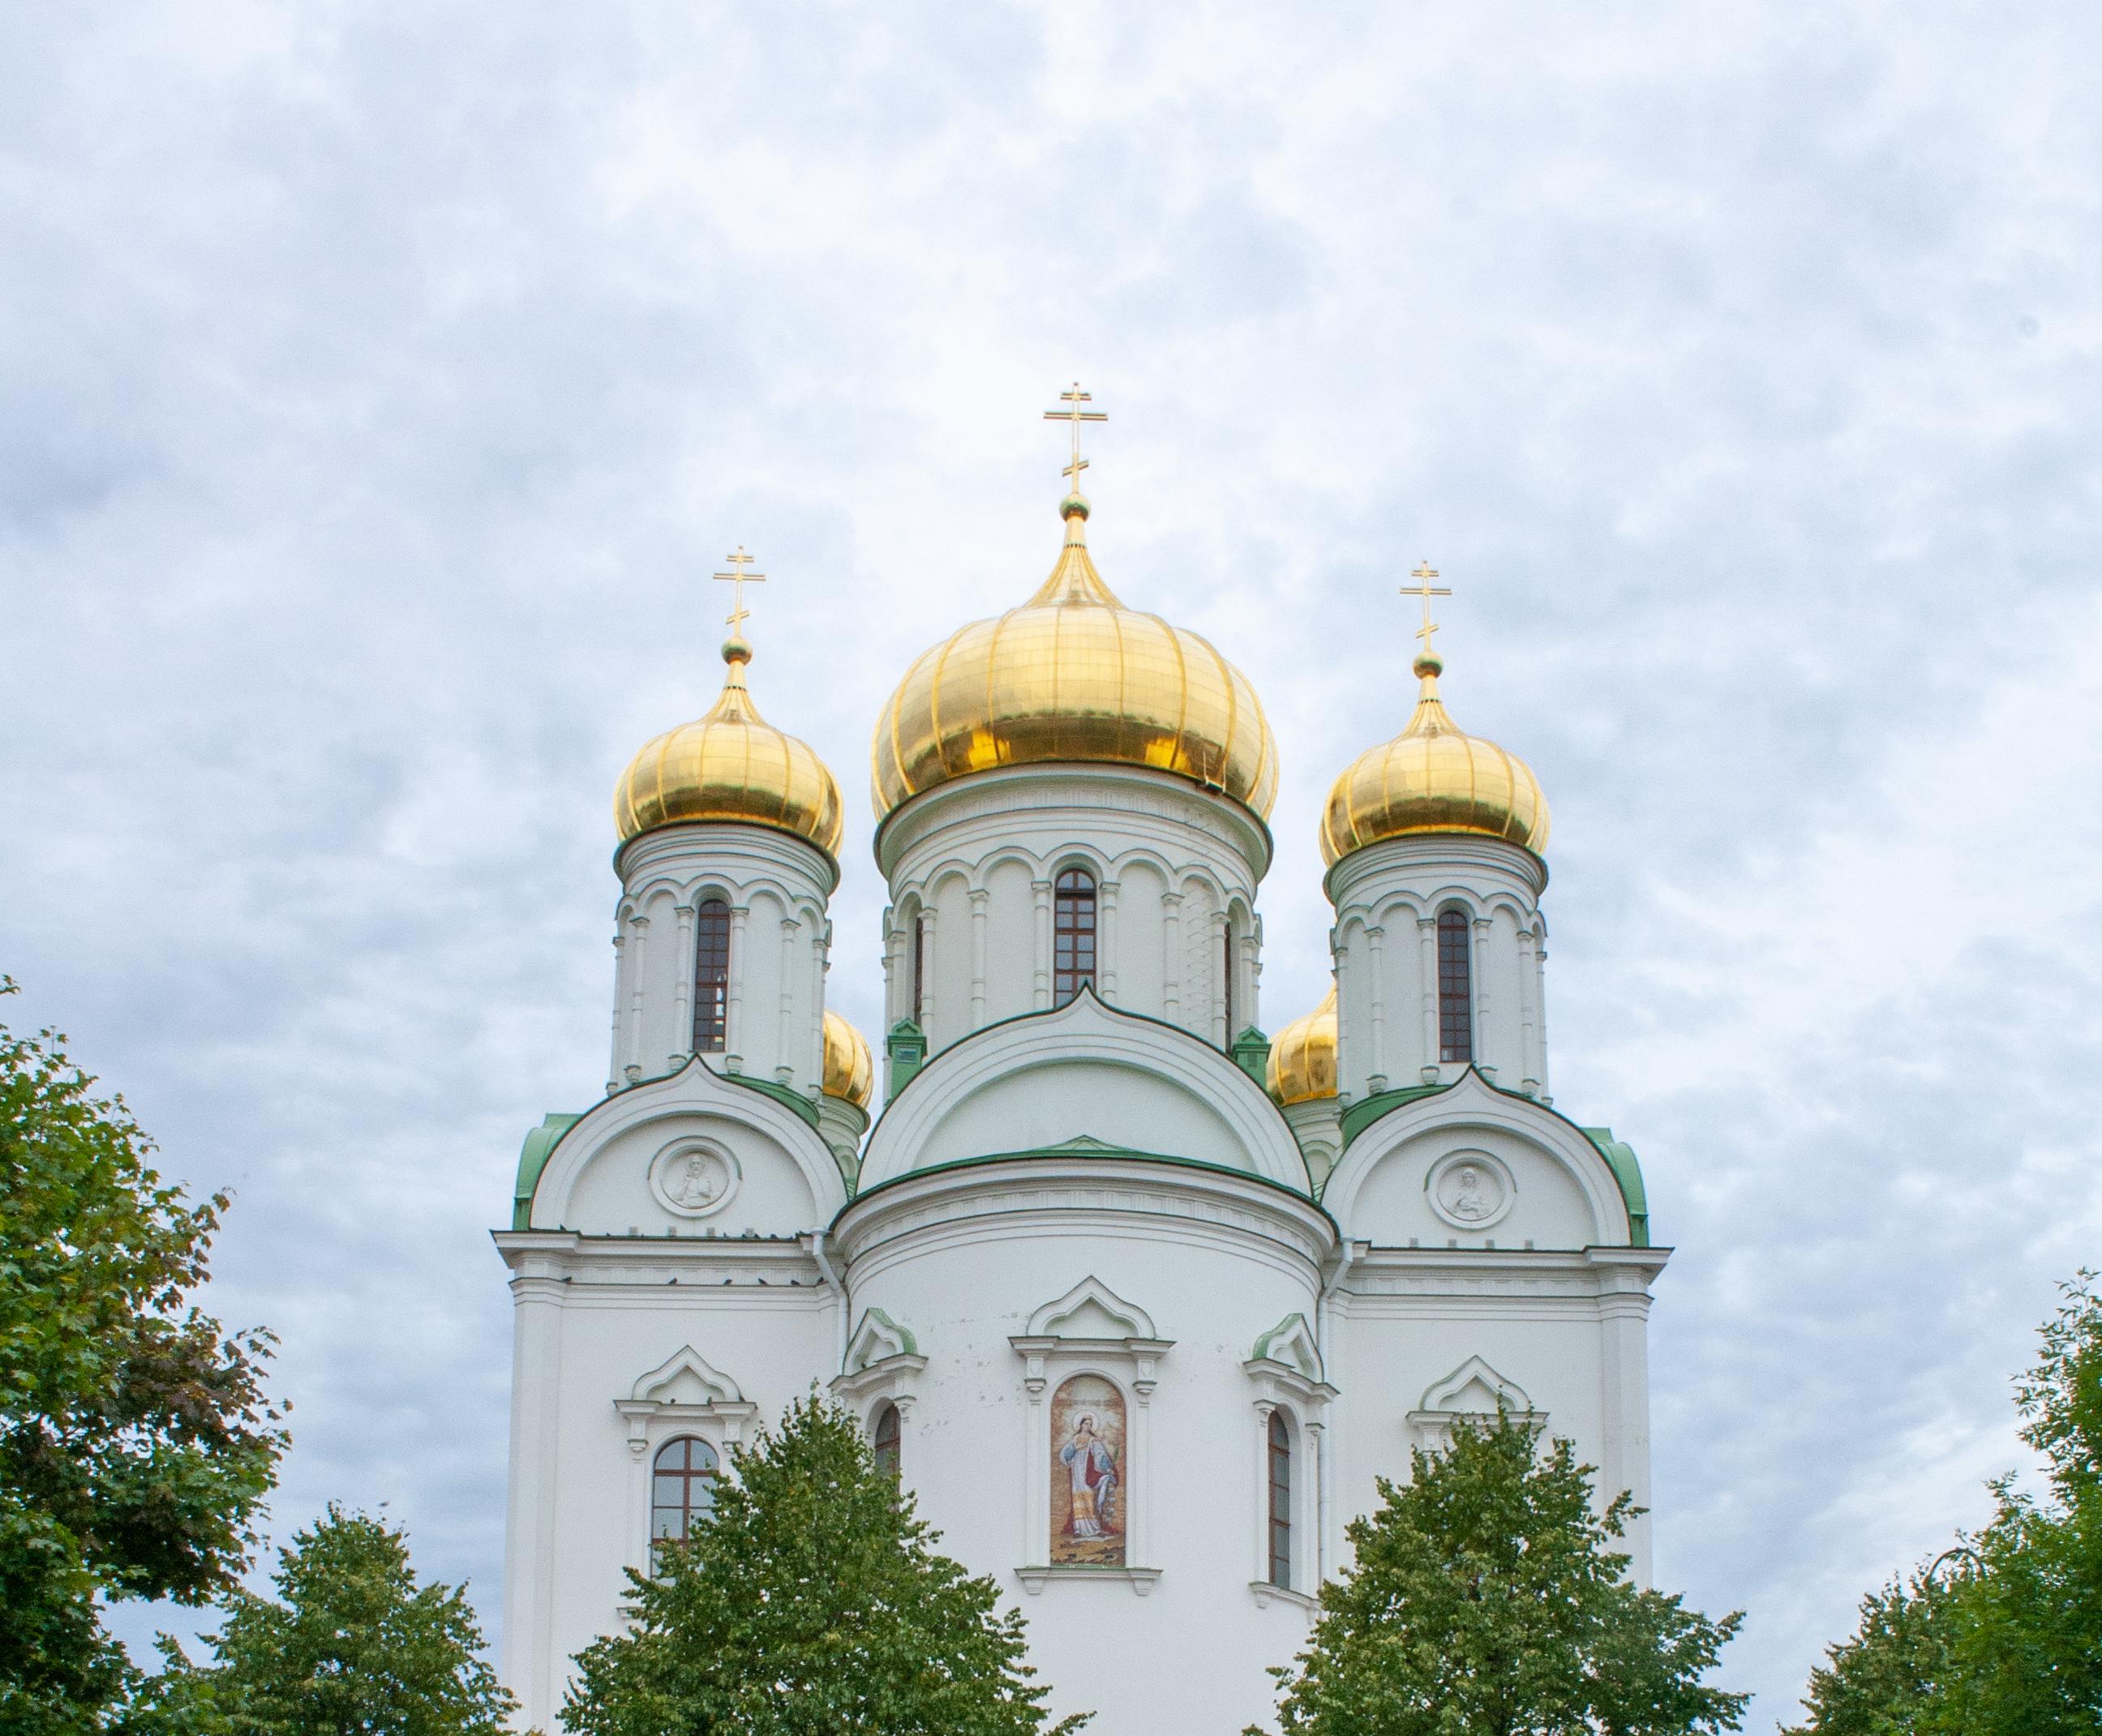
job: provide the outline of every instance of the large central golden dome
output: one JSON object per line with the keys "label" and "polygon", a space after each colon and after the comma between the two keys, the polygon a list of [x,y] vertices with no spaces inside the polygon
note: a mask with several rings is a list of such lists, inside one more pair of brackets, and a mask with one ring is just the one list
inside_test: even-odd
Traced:
{"label": "large central golden dome", "polygon": [[1064,762],[1133,765],[1174,773],[1230,796],[1266,818],[1275,799],[1278,777],[1275,742],[1251,684],[1206,640],[1152,614],[1128,609],[1103,582],[1084,546],[1088,503],[1074,494],[1063,503],[1067,542],[1049,578],[1024,606],[964,627],[915,661],[880,716],[873,742],[873,797],[879,819],[921,792],[969,773],[1012,764]]}

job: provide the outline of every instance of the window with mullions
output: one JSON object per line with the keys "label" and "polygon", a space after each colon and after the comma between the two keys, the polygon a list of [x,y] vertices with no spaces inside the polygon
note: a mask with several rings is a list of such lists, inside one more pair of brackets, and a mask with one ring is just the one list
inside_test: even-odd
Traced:
{"label": "window with mullions", "polygon": [[925,996],[927,963],[926,921],[925,916],[916,916],[911,926],[911,1017],[915,1025],[925,1030]]}
{"label": "window with mullions", "polygon": [[871,1440],[872,1455],[877,1470],[895,1480],[900,1475],[902,1427],[900,1411],[895,1403],[886,1402],[881,1406],[874,1420]]}
{"label": "window with mullions", "polygon": [[711,897],[697,906],[694,994],[694,1052],[698,1054],[719,1053],[727,1047],[727,990],[729,971],[730,910],[725,901]]}
{"label": "window with mullions", "polygon": [[695,1527],[713,1514],[720,1466],[716,1452],[705,1442],[689,1436],[672,1439],[659,1450],[653,1462],[651,1534],[653,1551],[667,1543],[684,1543]]}
{"label": "window with mullions", "polygon": [[1267,1459],[1268,1579],[1272,1586],[1291,1588],[1291,1534],[1292,1447],[1288,1428],[1282,1415],[1273,1410],[1269,1419]]}
{"label": "window with mullions", "polygon": [[1468,1061],[1473,1060],[1470,922],[1464,911],[1448,908],[1439,914],[1437,926],[1440,1059],[1444,1061]]}
{"label": "window with mullions", "polygon": [[1059,875],[1054,885],[1053,972],[1053,1005],[1062,1007],[1074,999],[1084,985],[1093,985],[1096,974],[1097,888],[1093,877],[1081,870],[1069,870]]}

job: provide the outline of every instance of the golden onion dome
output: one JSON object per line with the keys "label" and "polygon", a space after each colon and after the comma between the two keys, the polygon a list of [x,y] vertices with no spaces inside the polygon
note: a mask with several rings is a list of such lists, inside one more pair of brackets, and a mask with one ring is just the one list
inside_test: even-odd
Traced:
{"label": "golden onion dome", "polygon": [[1550,829],[1548,804],[1537,777],[1523,761],[1491,741],[1466,734],[1455,725],[1443,705],[1436,684],[1443,661],[1426,652],[1412,666],[1421,682],[1417,705],[1405,729],[1392,741],[1364,752],[1334,782],[1324,810],[1319,837],[1324,861],[1329,866],[1356,849],[1395,837],[1425,833],[1461,833],[1497,838],[1543,853]]}
{"label": "golden onion dome", "polygon": [[1248,678],[1202,636],[1124,605],[1099,576],[1084,543],[1089,503],[1076,494],[1062,502],[1066,542],[1050,575],[1025,605],[965,627],[916,660],[880,714],[873,741],[873,799],[880,819],[915,795],[957,777],[1005,765],[1058,762],[1124,764],[1170,772],[1229,796],[1267,817],[1279,779],[1275,738]]}
{"label": "golden onion dome", "polygon": [[1284,1026],[1271,1046],[1266,1069],[1266,1086],[1271,1096],[1282,1105],[1288,1105],[1315,1099],[1335,1097],[1337,1092],[1337,995],[1333,982],[1327,996],[1315,1010]]}
{"label": "golden onion dome", "polygon": [[823,1017],[823,1092],[866,1109],[872,1096],[875,1069],[869,1045],[858,1029],[838,1013],[827,1009]]}
{"label": "golden onion dome", "polygon": [[623,843],[661,827],[687,822],[730,822],[761,825],[787,831],[836,856],[843,831],[843,808],[838,786],[825,764],[806,743],[767,724],[756,707],[744,680],[752,648],[741,637],[732,637],[721,648],[727,670],[721,696],[706,715],[657,736],[639,751],[620,779],[614,799],[616,822]]}

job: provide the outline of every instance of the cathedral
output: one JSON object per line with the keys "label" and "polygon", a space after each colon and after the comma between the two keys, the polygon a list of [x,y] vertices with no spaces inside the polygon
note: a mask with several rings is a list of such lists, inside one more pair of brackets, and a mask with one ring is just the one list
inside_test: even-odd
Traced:
{"label": "cathedral", "polygon": [[[1554,1106],[1544,992],[1546,799],[1523,760],[1455,724],[1442,701],[1426,565],[1415,706],[1396,735],[1337,768],[1321,823],[1333,985],[1319,1005],[1266,1037],[1257,1003],[1278,754],[1248,679],[1204,638],[1121,602],[1089,556],[1079,390],[1066,395],[1074,457],[1051,573],[1018,608],[960,627],[911,663],[875,724],[876,866],[887,883],[880,1052],[826,1003],[842,798],[812,749],[761,716],[750,689],[741,585],[714,706],[644,745],[618,783],[614,980],[605,1096],[526,1135],[501,1250],[516,1305],[503,1669],[526,1726],[554,1729],[574,1654],[621,1622],[625,1574],[706,1519],[739,1442],[814,1384],[852,1410],[950,1552],[1018,1603],[1055,1712],[1093,1709],[1101,1736],[1232,1731],[1271,1719],[1273,1667],[1303,1645],[1321,1583],[1347,1562],[1344,1526],[1461,1417],[1512,1411],[1572,1438],[1607,1494],[1649,1495],[1646,1331],[1655,1249],[1635,1154]],[[1647,1521],[1628,1543],[1647,1583]]]}

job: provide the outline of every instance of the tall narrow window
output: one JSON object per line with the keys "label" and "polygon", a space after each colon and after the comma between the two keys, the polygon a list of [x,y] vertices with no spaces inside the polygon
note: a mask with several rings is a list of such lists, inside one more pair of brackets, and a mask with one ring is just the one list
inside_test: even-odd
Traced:
{"label": "tall narrow window", "polygon": [[902,1427],[900,1413],[896,1404],[885,1401],[876,1415],[872,1433],[872,1454],[877,1470],[895,1480],[900,1473]]}
{"label": "tall narrow window", "polygon": [[1437,922],[1439,1017],[1441,1061],[1466,1061],[1473,1060],[1470,924],[1466,913],[1454,908],[1440,911]]}
{"label": "tall narrow window", "polygon": [[1234,948],[1231,928],[1230,923],[1223,932],[1221,965],[1222,991],[1225,1014],[1225,1030],[1226,1046],[1231,1048],[1235,1037]]}
{"label": "tall narrow window", "polygon": [[927,964],[926,952],[926,923],[924,916],[916,916],[913,921],[911,936],[911,1017],[915,1025],[925,1030],[925,994]]}
{"label": "tall narrow window", "polygon": [[1062,1007],[1075,997],[1083,985],[1093,985],[1096,973],[1097,889],[1093,879],[1083,870],[1069,870],[1059,875],[1055,883],[1053,1005]]}
{"label": "tall narrow window", "polygon": [[1291,1585],[1291,1532],[1292,1449],[1288,1428],[1282,1415],[1274,1410],[1270,1415],[1267,1431],[1268,1576],[1271,1584],[1288,1589]]}
{"label": "tall narrow window", "polygon": [[683,1436],[670,1441],[658,1450],[653,1463],[651,1533],[653,1550],[667,1543],[683,1543],[714,1511],[719,1463],[716,1452],[705,1441]]}
{"label": "tall narrow window", "polygon": [[722,1052],[726,1047],[730,915],[727,902],[712,897],[701,902],[696,910],[696,946],[694,1052],[699,1054]]}

